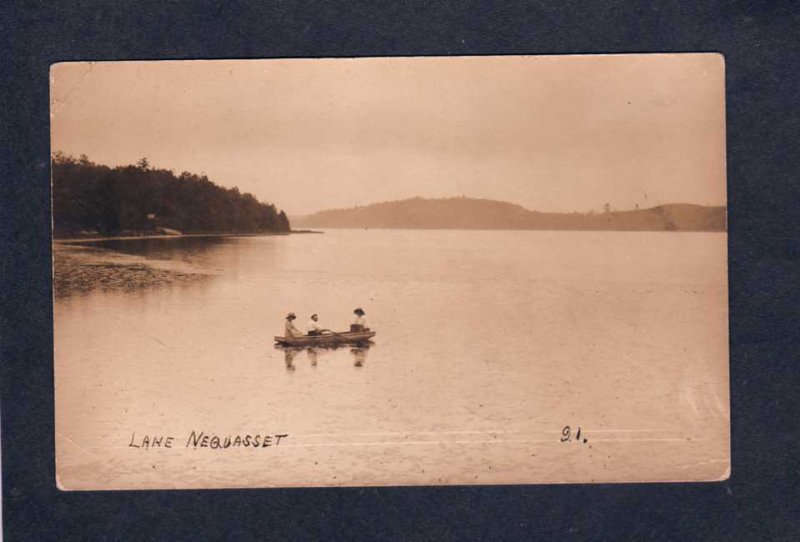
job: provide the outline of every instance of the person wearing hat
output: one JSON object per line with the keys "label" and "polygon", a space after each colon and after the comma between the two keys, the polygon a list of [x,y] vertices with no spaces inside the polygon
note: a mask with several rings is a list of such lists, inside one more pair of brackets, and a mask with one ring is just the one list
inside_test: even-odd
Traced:
{"label": "person wearing hat", "polygon": [[303,336],[303,334],[300,330],[296,328],[293,322],[296,318],[296,315],[291,312],[287,316],[285,322],[285,337],[290,338],[295,338]]}
{"label": "person wearing hat", "polygon": [[355,322],[351,326],[351,332],[368,331],[367,323],[365,317],[365,312],[360,308],[356,308],[353,313],[357,316]]}
{"label": "person wearing hat", "polygon": [[318,314],[312,314],[309,322],[307,327],[308,335],[311,336],[321,335],[323,330],[318,324]]}

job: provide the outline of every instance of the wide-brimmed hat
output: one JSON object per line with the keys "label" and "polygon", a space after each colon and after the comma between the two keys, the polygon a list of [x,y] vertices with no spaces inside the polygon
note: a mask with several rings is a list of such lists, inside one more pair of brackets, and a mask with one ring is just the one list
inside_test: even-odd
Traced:
{"label": "wide-brimmed hat", "polygon": [[290,312],[286,317],[286,319],[295,319],[296,317],[296,315],[292,312]]}
{"label": "wide-brimmed hat", "polygon": [[353,312],[355,313],[353,314],[363,315],[366,313],[360,308],[356,308]]}

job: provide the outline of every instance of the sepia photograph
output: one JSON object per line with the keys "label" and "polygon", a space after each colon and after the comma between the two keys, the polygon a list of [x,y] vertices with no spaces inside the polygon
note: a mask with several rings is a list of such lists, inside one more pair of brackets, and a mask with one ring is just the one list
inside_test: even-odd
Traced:
{"label": "sepia photograph", "polygon": [[725,95],[725,64],[719,53],[64,62],[50,68],[56,483],[61,490],[181,489],[721,481],[731,476],[730,441]]}

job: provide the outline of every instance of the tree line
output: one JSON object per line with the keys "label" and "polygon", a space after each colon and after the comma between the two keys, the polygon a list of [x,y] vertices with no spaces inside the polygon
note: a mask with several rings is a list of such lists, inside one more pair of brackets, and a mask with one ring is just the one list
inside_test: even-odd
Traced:
{"label": "tree line", "polygon": [[237,187],[226,189],[211,182],[206,176],[183,172],[177,176],[171,171],[151,168],[146,158],[136,164],[112,168],[92,162],[84,154],[77,158],[57,152],[52,159],[52,189],[54,234],[61,237],[89,232],[105,235],[112,235],[128,232],[140,233],[169,228],[185,233],[243,233],[288,232],[291,226],[286,215],[272,204],[260,202],[250,193],[241,194]]}

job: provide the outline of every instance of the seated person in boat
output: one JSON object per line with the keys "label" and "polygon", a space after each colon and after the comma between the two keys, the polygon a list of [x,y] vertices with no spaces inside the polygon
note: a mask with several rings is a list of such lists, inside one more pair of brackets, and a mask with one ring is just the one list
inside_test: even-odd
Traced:
{"label": "seated person in boat", "polygon": [[323,330],[318,324],[318,315],[313,313],[307,327],[308,335],[313,336],[322,335]]}
{"label": "seated person in boat", "polygon": [[357,316],[355,321],[350,327],[350,331],[353,332],[369,331],[365,317],[365,313],[362,308],[358,308],[354,310],[354,314]]}
{"label": "seated person in boat", "polygon": [[296,318],[296,315],[293,313],[289,313],[286,318],[285,323],[285,338],[293,338],[302,337],[303,333],[295,326],[293,322]]}

